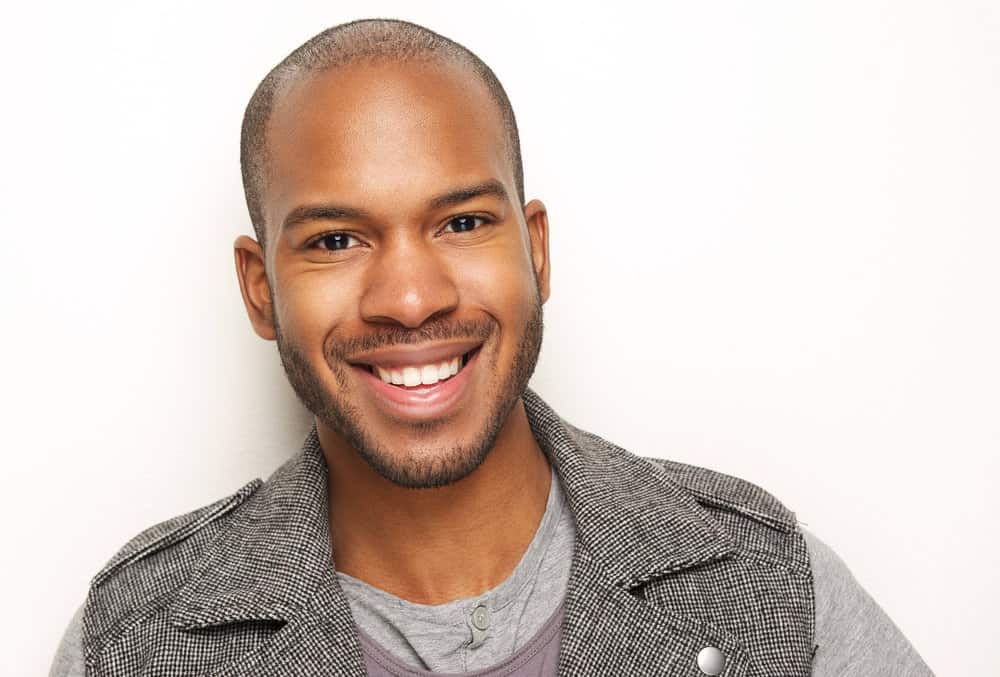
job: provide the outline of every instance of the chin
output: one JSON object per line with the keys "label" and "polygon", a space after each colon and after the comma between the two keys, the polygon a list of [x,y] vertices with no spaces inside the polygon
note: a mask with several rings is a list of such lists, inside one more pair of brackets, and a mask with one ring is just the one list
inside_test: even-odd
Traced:
{"label": "chin", "polygon": [[456,446],[403,452],[399,454],[385,453],[379,450],[371,450],[356,447],[357,452],[380,476],[399,486],[407,488],[431,488],[447,486],[462,480],[476,470],[482,463],[490,450],[491,444],[483,448]]}

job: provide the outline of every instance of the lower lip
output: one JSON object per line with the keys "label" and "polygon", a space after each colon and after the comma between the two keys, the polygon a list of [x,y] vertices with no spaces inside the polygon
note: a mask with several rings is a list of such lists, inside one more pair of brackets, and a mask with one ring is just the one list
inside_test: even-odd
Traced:
{"label": "lower lip", "polygon": [[458,405],[467,388],[471,372],[478,362],[481,347],[474,352],[465,365],[456,375],[432,385],[424,385],[407,388],[388,384],[364,367],[354,367],[375,392],[379,400],[397,417],[415,421],[439,418],[447,414]]}

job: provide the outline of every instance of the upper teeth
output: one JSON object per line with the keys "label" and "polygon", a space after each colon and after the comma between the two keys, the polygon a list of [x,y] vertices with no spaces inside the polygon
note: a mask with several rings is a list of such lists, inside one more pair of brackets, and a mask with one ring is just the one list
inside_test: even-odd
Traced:
{"label": "upper teeth", "polygon": [[435,364],[410,366],[393,369],[386,369],[376,366],[376,373],[384,382],[398,385],[415,386],[422,384],[430,385],[446,379],[458,373],[461,361],[461,357],[455,357],[450,360]]}

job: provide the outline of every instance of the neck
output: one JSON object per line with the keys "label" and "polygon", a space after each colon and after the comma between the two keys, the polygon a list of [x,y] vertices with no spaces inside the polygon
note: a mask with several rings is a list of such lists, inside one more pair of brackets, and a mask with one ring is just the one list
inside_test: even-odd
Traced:
{"label": "neck", "polygon": [[496,586],[511,574],[533,538],[545,510],[551,478],[548,460],[533,437],[522,402],[518,399],[487,457],[477,469],[454,484],[432,489],[408,489],[380,477],[338,434],[317,421],[317,430],[329,469],[328,488],[333,553],[336,569],[403,599],[422,604],[436,604],[477,595]]}

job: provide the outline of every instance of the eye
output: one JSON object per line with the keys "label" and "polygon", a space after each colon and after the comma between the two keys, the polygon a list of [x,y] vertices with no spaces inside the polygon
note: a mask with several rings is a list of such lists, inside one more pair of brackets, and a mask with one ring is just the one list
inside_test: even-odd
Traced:
{"label": "eye", "polygon": [[472,231],[477,227],[489,222],[486,218],[469,215],[462,215],[450,219],[446,222],[445,231],[451,228],[451,232],[460,233]]}
{"label": "eye", "polygon": [[[313,240],[308,246],[312,248],[327,249],[325,250],[336,251],[346,249],[359,241],[353,236],[343,232],[330,232],[322,235]],[[321,241],[325,245],[321,247],[319,245]]]}

